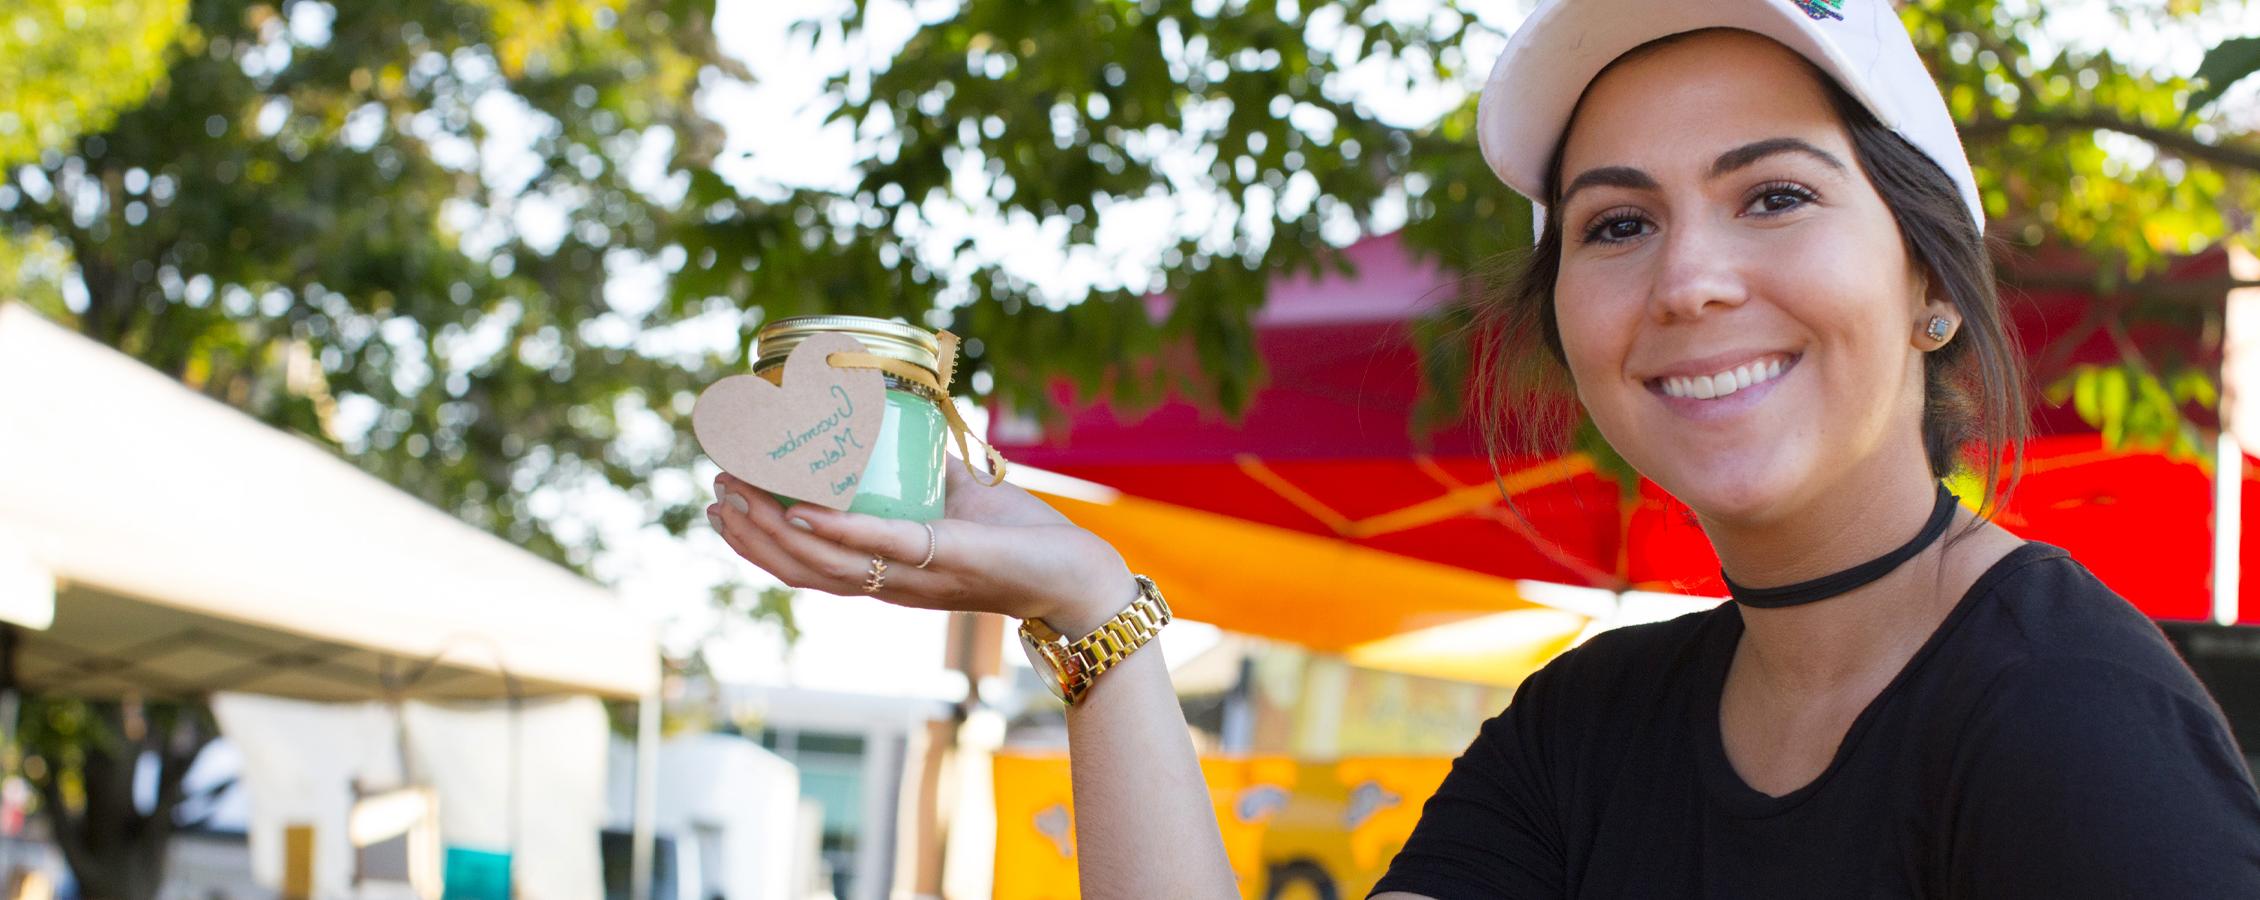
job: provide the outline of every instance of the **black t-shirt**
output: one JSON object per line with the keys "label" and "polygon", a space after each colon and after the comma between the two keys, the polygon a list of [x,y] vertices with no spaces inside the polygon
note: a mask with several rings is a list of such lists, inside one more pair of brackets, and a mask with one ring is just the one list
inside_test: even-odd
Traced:
{"label": "black t-shirt", "polygon": [[1718,724],[1718,701],[1743,622],[1734,603],[1670,621],[1604,632],[1532,675],[1456,761],[1375,892],[1406,891],[1445,900],[1579,898],[2260,898],[2260,798],[2218,708],[2153,623],[2056,547],[2027,542],[1983,574],[1902,671],[1855,719],[1824,774],[1787,796],[1771,797],[1743,783],[1726,759]]}

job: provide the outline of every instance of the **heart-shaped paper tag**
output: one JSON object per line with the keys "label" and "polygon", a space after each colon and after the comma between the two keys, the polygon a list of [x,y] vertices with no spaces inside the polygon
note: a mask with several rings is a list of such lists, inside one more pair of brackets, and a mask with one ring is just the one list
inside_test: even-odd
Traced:
{"label": "heart-shaped paper tag", "polygon": [[754,375],[734,375],[716,382],[700,394],[693,411],[693,431],[703,450],[727,473],[772,493],[837,509],[846,509],[858,491],[860,476],[879,439],[884,416],[885,384],[877,369],[835,368],[826,361],[830,353],[863,353],[866,348],[854,338],[843,334],[817,334],[794,346],[783,367],[781,387]]}

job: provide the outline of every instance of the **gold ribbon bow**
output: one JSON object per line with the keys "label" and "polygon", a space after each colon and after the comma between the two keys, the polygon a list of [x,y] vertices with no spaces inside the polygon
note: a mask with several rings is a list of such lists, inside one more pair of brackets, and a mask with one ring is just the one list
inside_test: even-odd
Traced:
{"label": "gold ribbon bow", "polygon": [[[960,338],[947,331],[939,331],[938,375],[914,364],[868,353],[840,352],[829,354],[825,361],[836,368],[865,368],[879,370],[905,381],[919,385],[934,393],[936,403],[957,445],[962,461],[977,482],[990,486],[1000,484],[1005,478],[1006,461],[1001,453],[981,438],[970,436],[970,429],[957,410],[948,391],[954,373]],[[982,471],[974,466],[969,449],[968,440],[983,446],[989,467],[989,477],[984,480]]]}

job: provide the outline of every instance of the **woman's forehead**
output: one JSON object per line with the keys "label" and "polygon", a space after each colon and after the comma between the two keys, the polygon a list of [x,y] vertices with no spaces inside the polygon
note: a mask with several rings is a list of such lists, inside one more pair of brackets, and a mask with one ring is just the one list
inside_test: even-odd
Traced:
{"label": "woman's forehead", "polygon": [[1584,168],[1601,165],[1706,169],[1718,154],[1754,141],[1790,136],[1828,148],[1847,148],[1849,143],[1818,72],[1801,57],[1775,41],[1745,32],[1719,31],[1690,35],[1634,51],[1600,74],[1582,98],[1565,137],[1561,177],[1564,183]]}

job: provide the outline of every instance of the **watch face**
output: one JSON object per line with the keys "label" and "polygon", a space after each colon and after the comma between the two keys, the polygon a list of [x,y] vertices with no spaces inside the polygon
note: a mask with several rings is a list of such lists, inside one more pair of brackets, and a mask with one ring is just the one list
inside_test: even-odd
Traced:
{"label": "watch face", "polygon": [[1020,638],[1023,649],[1040,680],[1054,696],[1064,700],[1065,692],[1060,680],[1057,666],[1042,646],[1024,634]]}

